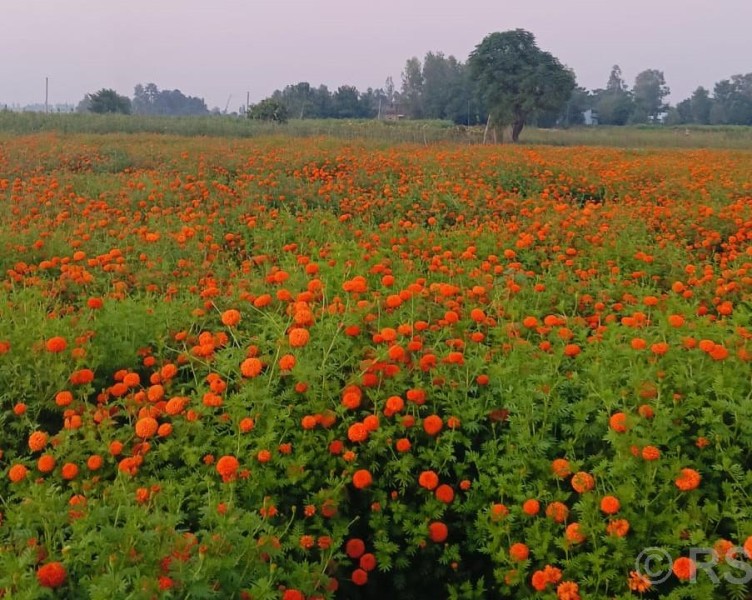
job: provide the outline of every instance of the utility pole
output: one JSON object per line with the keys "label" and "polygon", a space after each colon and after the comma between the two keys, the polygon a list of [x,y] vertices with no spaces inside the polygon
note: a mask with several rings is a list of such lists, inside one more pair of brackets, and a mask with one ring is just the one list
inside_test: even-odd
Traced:
{"label": "utility pole", "polygon": [[49,111],[48,100],[49,82],[49,78],[45,76],[45,113],[46,115]]}
{"label": "utility pole", "polygon": [[248,90],[247,94],[246,109],[246,113],[248,112],[250,105],[250,93]]}

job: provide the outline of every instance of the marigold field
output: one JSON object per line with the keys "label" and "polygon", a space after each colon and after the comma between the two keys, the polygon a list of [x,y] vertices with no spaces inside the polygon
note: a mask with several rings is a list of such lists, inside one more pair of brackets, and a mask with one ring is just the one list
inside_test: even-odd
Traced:
{"label": "marigold field", "polygon": [[[3,598],[125,599],[522,598],[749,598],[752,546],[752,152],[637,150],[587,148],[419,146],[273,137],[254,141],[160,135],[37,135],[0,138],[0,592]],[[660,583],[642,573],[638,556],[651,546],[663,549]],[[697,566],[692,548],[715,549],[713,575]]]}

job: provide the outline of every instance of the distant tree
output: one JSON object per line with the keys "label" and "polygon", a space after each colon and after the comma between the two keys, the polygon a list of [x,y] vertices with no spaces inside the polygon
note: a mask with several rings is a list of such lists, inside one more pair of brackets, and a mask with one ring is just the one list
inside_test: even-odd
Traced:
{"label": "distant tree", "polygon": [[544,128],[550,128],[558,126],[566,128],[572,126],[583,125],[585,121],[584,113],[592,107],[593,98],[588,90],[582,87],[575,87],[565,105],[556,110],[544,111],[537,113],[534,118],[535,125]]}
{"label": "distant tree", "polygon": [[730,80],[723,80],[717,83],[714,88],[713,102],[710,114],[710,123],[715,124],[725,124],[752,125],[752,73],[744,75],[733,75]]}
{"label": "distant tree", "polygon": [[102,89],[92,94],[87,94],[78,107],[85,106],[89,112],[101,114],[108,113],[131,114],[131,102],[129,98],[118,94],[114,89]]}
{"label": "distant tree", "polygon": [[690,102],[691,122],[698,124],[710,124],[710,115],[713,102],[708,91],[704,87],[700,86],[693,93],[689,100]]}
{"label": "distant tree", "polygon": [[685,99],[677,104],[676,107],[668,109],[666,124],[689,124],[694,122],[692,111],[691,100],[689,99]]}
{"label": "distant tree", "polygon": [[267,98],[254,105],[250,106],[247,112],[247,117],[253,120],[272,122],[283,124],[287,122],[288,118],[288,112],[287,108],[283,103],[271,98]]}
{"label": "distant tree", "polygon": [[502,126],[512,125],[512,140],[516,143],[527,121],[536,113],[559,109],[564,106],[575,86],[574,74],[562,65],[553,55],[538,48],[533,34],[521,29],[490,34],[471,53],[468,63],[472,79],[476,84],[489,111],[487,125]]}
{"label": "distant tree", "polygon": [[628,87],[622,76],[622,70],[618,64],[613,66],[607,83],[606,91],[613,93],[628,92]]}
{"label": "distant tree", "polygon": [[185,95],[179,90],[161,90],[153,83],[149,83],[145,86],[139,84],[134,87],[133,112],[137,114],[152,115],[189,116],[205,115],[210,113],[203,99]]}
{"label": "distant tree", "polygon": [[677,105],[676,107],[671,106],[667,109],[663,123],[669,126],[675,126],[685,124],[687,123],[681,115]]}
{"label": "distant tree", "polygon": [[74,110],[78,113],[86,113],[91,112],[90,110],[91,102],[90,95],[86,94],[82,100],[81,99]]}
{"label": "distant tree", "polygon": [[593,108],[593,96],[586,88],[579,86],[573,90],[572,94],[566,105],[564,113],[561,120],[565,127],[581,125],[585,124],[585,112]]}
{"label": "distant tree", "polygon": [[424,82],[421,61],[416,57],[409,58],[402,73],[402,84],[400,98],[403,107],[407,116],[418,119],[423,117],[422,95]]}
{"label": "distant tree", "polygon": [[333,107],[334,115],[338,118],[365,118],[370,110],[367,106],[361,103],[360,92],[353,86],[344,85],[339,87],[333,95]]}
{"label": "distant tree", "polygon": [[376,118],[379,112],[379,107],[385,105],[385,93],[381,88],[374,89],[370,87],[365,92],[360,93],[360,108],[361,118]]}
{"label": "distant tree", "polygon": [[634,108],[632,116],[632,121],[637,123],[656,122],[660,114],[666,111],[667,105],[663,100],[669,95],[670,89],[666,84],[663,72],[655,69],[648,69],[637,75],[633,89]]}
{"label": "distant tree", "polygon": [[437,119],[447,119],[447,108],[453,96],[461,92],[461,80],[462,76],[461,67],[457,60],[452,56],[446,58],[442,52],[435,53],[429,51],[424,58],[422,66],[422,77],[421,104],[424,118]]}
{"label": "distant tree", "polygon": [[314,116],[314,99],[315,91],[308,82],[301,82],[294,85],[288,85],[281,91],[275,91],[272,98],[284,104],[292,117],[301,119]]}
{"label": "distant tree", "polygon": [[599,124],[612,125],[626,125],[633,111],[633,101],[627,85],[623,79],[619,65],[613,65],[605,90],[596,90],[593,94],[593,106],[597,113]]}
{"label": "distant tree", "polygon": [[383,90],[384,90],[385,98],[390,105],[394,104],[396,97],[396,90],[394,82],[392,77],[388,76],[386,79]]}
{"label": "distant tree", "polygon": [[315,91],[313,96],[314,110],[313,114],[318,118],[329,118],[333,117],[333,99],[332,94],[326,85],[321,84]]}

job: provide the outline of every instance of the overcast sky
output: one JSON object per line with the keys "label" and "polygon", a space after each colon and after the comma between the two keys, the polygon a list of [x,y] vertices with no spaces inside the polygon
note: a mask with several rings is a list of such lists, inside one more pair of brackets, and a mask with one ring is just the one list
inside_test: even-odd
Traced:
{"label": "overcast sky", "polygon": [[136,84],[154,82],[161,89],[179,89],[186,94],[203,97],[210,108],[228,104],[233,111],[245,103],[247,91],[255,102],[287,84],[305,81],[330,85],[353,84],[360,89],[381,87],[390,74],[399,88],[401,71],[409,56],[421,57],[428,51],[442,51],[463,60],[488,33],[522,27],[534,33],[541,48],[548,50],[577,73],[578,83],[588,88],[604,87],[612,65],[619,63],[630,86],[639,71],[649,68],[664,70],[673,103],[688,96],[699,84],[708,87],[732,74],[752,72],[752,0],[314,0],[0,0],[0,104],[44,102],[44,77],[50,79],[50,103],[77,102],[87,93],[109,86],[130,97]]}

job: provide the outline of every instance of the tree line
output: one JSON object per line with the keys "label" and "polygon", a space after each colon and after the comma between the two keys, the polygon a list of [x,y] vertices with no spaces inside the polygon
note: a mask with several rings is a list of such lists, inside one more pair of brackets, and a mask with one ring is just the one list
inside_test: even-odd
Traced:
{"label": "tree line", "polygon": [[133,99],[121,95],[112,89],[103,89],[85,96],[79,103],[76,112],[111,113],[146,115],[192,116],[208,115],[210,113],[205,102],[202,98],[187,96],[177,89],[173,90],[161,90],[153,83],[135,85]]}
{"label": "tree line", "polygon": [[[414,56],[406,61],[399,90],[390,76],[381,88],[362,90],[350,85],[343,85],[332,91],[325,85],[314,85],[304,82],[289,85],[254,105],[240,109],[251,119],[284,122],[290,118],[343,119],[398,118],[447,120],[467,126],[484,124],[486,133],[495,138],[507,128],[515,142],[526,124],[544,127],[565,127],[584,124],[626,125],[650,123],[752,125],[752,73],[734,76],[716,83],[712,92],[700,86],[686,99],[671,107],[666,101],[670,91],[663,72],[657,69],[646,69],[637,75],[631,88],[626,82],[618,65],[613,67],[604,88],[591,90],[576,85],[575,73],[551,54],[538,48],[533,34],[521,29],[487,35],[464,62],[441,52],[428,52],[422,60]],[[86,96],[79,105],[79,111],[116,112],[150,115],[201,115],[210,114],[203,99],[184,95],[180,90],[159,90],[155,84],[136,85],[133,99],[121,96],[113,90],[104,89]]]}
{"label": "tree line", "polygon": [[[421,61],[418,57],[408,58],[402,72],[400,89],[396,88],[390,76],[383,87],[362,92],[351,86],[344,86],[332,93],[324,84],[316,87],[306,82],[290,85],[276,91],[260,105],[268,110],[259,117],[266,118],[270,106],[286,118],[369,118],[382,117],[449,120],[464,125],[486,124],[490,113],[487,92],[488,86],[504,79],[503,73],[487,71],[495,81],[481,82],[482,75],[478,68],[478,51],[494,36],[503,36],[525,50],[509,60],[505,66],[510,73],[525,65],[530,55],[538,51],[531,33],[518,30],[489,36],[464,62],[440,52],[428,52]],[[672,106],[665,101],[670,93],[663,71],[651,68],[638,73],[630,89],[618,65],[614,65],[604,88],[589,90],[580,86],[570,86],[568,81],[559,82],[568,93],[565,99],[548,106],[538,106],[527,115],[529,124],[545,127],[584,125],[589,118],[600,124],[617,126],[650,123],[721,125],[752,125],[752,74],[736,75],[716,83],[712,92],[700,86],[686,99]],[[532,88],[527,100],[535,103],[534,92]],[[564,72],[556,66],[553,71],[559,74]]]}

